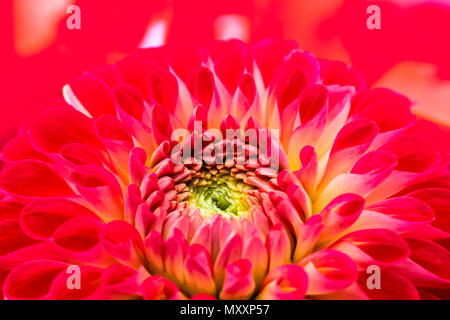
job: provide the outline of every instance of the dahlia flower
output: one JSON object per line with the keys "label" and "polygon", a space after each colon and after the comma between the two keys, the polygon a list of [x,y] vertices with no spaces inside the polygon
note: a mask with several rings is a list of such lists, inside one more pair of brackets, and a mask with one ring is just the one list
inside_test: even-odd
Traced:
{"label": "dahlia flower", "polygon": [[[87,72],[63,87],[66,103],[51,108],[21,126],[18,135],[3,147],[0,180],[0,285],[3,299],[418,299],[445,298],[450,284],[449,229],[450,188],[447,151],[439,148],[439,137],[430,140],[425,132],[415,129],[415,118],[410,111],[411,102],[405,97],[387,89],[366,89],[364,78],[343,63],[318,60],[291,41],[267,40],[249,46],[239,41],[217,41],[204,48],[187,45],[144,49],[114,65]],[[79,286],[73,289],[68,282],[72,268],[79,267]],[[380,283],[375,288],[369,284],[370,270],[378,270]]]}

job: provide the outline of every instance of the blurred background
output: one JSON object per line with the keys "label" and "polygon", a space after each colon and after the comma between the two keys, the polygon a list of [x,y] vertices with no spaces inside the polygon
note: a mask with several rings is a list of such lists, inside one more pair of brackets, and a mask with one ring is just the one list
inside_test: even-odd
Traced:
{"label": "blurred background", "polygon": [[[232,0],[221,1],[208,0],[1,0],[0,5],[0,73],[0,146],[15,133],[20,123],[46,107],[61,95],[62,85],[87,69],[115,62],[136,49],[176,42],[191,42],[203,45],[214,39],[238,38],[250,42],[265,38],[284,38],[298,41],[300,47],[313,53],[316,57],[343,61],[355,67],[367,80],[370,87],[386,86],[407,95],[415,102],[414,111],[424,123],[435,122],[449,134],[450,128],[450,0],[383,0],[379,1],[357,0]],[[381,29],[369,30],[366,25],[368,5],[378,5],[381,11]],[[81,11],[81,29],[69,30],[66,23],[70,14],[66,11],[70,5],[78,5]]]}

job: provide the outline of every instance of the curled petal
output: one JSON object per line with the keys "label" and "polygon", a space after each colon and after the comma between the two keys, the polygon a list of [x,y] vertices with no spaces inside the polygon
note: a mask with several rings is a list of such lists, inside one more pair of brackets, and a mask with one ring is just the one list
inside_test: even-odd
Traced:
{"label": "curled petal", "polygon": [[298,234],[296,246],[294,253],[293,260],[294,262],[298,262],[302,258],[313,250],[320,235],[322,231],[323,227],[322,217],[319,215],[313,215],[303,224],[298,226]]}
{"label": "curled petal", "polygon": [[295,265],[287,264],[277,268],[269,273],[261,286],[261,290],[257,298],[260,300],[300,300],[304,298],[308,287],[308,276],[301,266]]}
{"label": "curled petal", "polygon": [[320,235],[319,242],[324,242],[329,241],[347,229],[358,219],[363,209],[365,202],[362,197],[354,194],[344,194],[335,198],[320,214],[323,219],[324,227]]}
{"label": "curled petal", "polygon": [[256,286],[261,284],[267,272],[268,266],[268,253],[264,245],[263,240],[258,237],[251,237],[251,239],[245,244],[243,254],[242,256],[249,260],[251,262],[252,266],[253,277],[255,281]]}
{"label": "curled petal", "polygon": [[220,294],[220,298],[226,300],[242,300],[250,298],[255,288],[255,284],[252,273],[252,266],[251,262],[247,259],[240,259],[229,265],[226,268],[224,283],[222,290]]}
{"label": "curled petal", "polygon": [[149,300],[181,300],[185,299],[185,297],[174,283],[163,277],[159,276],[151,276],[144,281],[141,286],[141,292],[144,299]]}
{"label": "curled petal", "polygon": [[308,276],[308,286],[307,295],[319,295],[341,290],[351,285],[358,278],[357,268],[354,262],[346,255],[338,251],[332,250],[322,250],[311,254],[300,262]]}
{"label": "curled petal", "polygon": [[319,164],[316,151],[313,146],[306,146],[301,150],[300,155],[301,169],[295,172],[294,172],[296,176],[302,184],[309,195],[314,195],[316,189],[319,181]]}

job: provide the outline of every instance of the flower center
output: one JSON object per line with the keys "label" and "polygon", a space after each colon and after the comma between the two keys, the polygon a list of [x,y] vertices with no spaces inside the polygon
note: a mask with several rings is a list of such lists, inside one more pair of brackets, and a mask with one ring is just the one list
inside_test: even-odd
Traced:
{"label": "flower center", "polygon": [[202,216],[211,216],[215,214],[220,214],[229,217],[236,217],[247,216],[249,205],[246,192],[245,193],[246,184],[230,175],[211,175],[206,173],[207,178],[194,179],[188,186],[190,191],[190,195],[188,202],[195,207],[200,208]]}

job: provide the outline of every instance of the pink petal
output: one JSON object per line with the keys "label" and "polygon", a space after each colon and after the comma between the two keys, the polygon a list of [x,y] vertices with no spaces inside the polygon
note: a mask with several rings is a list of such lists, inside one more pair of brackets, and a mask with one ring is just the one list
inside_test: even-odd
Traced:
{"label": "pink petal", "polygon": [[321,183],[326,184],[334,177],[339,174],[346,172],[352,168],[355,163],[364,153],[369,147],[379,131],[378,127],[374,122],[366,120],[356,120],[345,125],[339,132],[331,149],[324,177]]}
{"label": "pink petal", "polygon": [[267,236],[266,243],[266,247],[269,254],[269,271],[275,270],[279,266],[289,263],[291,259],[291,248],[290,239],[288,238],[286,230],[282,229],[281,225],[277,225],[270,230]]}
{"label": "pink petal", "polygon": [[216,287],[213,276],[213,268],[210,254],[204,247],[198,244],[194,244],[188,247],[185,263],[185,278],[188,285],[187,291],[192,295],[198,293],[204,293],[212,295],[215,295],[216,291]]}
{"label": "pink petal", "polygon": [[334,198],[344,193],[354,193],[363,197],[365,197],[373,191],[378,186],[389,177],[397,164],[396,157],[388,152],[382,151],[374,151],[361,157],[349,173],[344,173],[337,176],[326,186],[317,198],[314,204],[314,211],[317,212],[321,210]]}
{"label": "pink petal", "polygon": [[308,286],[307,295],[319,295],[341,290],[351,285],[357,278],[357,268],[354,262],[346,255],[338,251],[332,250],[321,250],[309,255],[300,262],[308,276]]}
{"label": "pink petal", "polygon": [[144,281],[141,286],[141,292],[145,300],[179,300],[184,299],[184,296],[174,283],[163,277],[159,276],[151,276]]}
{"label": "pink petal", "polygon": [[362,197],[354,194],[344,194],[337,197],[320,213],[323,219],[324,227],[320,235],[319,240],[320,243],[330,241],[346,230],[348,228],[358,219],[364,207],[365,202]]}
{"label": "pink petal", "polygon": [[255,283],[252,274],[252,266],[251,262],[247,259],[240,259],[229,265],[226,268],[225,278],[222,290],[220,294],[220,299],[227,300],[244,300],[249,299],[252,295],[255,288]]}
{"label": "pink petal", "polygon": [[304,298],[308,287],[308,276],[301,266],[288,264],[279,267],[268,274],[261,288],[261,290],[257,298],[261,300],[300,300]]}

